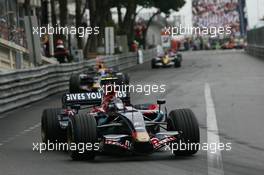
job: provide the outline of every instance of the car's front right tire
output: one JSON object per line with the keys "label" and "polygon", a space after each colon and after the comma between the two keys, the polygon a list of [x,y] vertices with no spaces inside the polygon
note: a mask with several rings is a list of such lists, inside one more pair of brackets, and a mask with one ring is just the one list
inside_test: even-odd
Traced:
{"label": "car's front right tire", "polygon": [[[178,144],[177,149],[172,152],[176,155],[192,155],[196,153],[199,149],[200,135],[198,122],[193,112],[189,109],[177,109],[170,112],[168,117],[167,120],[167,130],[170,131],[175,131],[182,132],[181,135],[181,143],[177,142],[176,144]],[[187,149],[179,149],[181,145],[179,144],[185,144],[186,148]]]}

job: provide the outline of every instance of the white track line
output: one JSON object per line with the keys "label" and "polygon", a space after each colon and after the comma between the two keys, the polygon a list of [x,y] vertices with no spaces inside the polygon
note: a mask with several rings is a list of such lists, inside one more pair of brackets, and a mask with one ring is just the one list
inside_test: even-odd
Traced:
{"label": "white track line", "polygon": [[[205,85],[205,99],[206,103],[207,123],[207,141],[210,146],[210,144],[214,144],[218,145],[220,142],[218,131],[216,116],[215,110],[215,106],[212,98],[210,85],[207,82]],[[222,155],[220,150],[218,149],[214,152],[216,153],[211,153],[214,151],[209,150],[207,151],[208,171],[208,175],[223,175],[224,173],[222,159]]]}

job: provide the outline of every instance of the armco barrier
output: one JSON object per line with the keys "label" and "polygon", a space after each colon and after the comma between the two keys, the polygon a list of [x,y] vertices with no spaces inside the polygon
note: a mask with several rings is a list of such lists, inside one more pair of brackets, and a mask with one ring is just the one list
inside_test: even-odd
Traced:
{"label": "armco barrier", "polygon": [[260,27],[262,28],[253,29],[247,32],[247,40],[248,46],[246,48],[246,52],[251,55],[262,58],[264,58],[264,27]]}
{"label": "armco barrier", "polygon": [[[41,67],[22,70],[18,70],[13,72],[4,73],[0,73],[0,114],[25,105],[39,100],[44,98],[48,96],[68,89],[68,82],[69,78],[72,73],[81,72],[85,71],[89,66],[95,66],[95,60],[84,61],[84,62],[64,64],[56,64],[43,66]],[[123,71],[133,67],[137,65],[137,53],[126,53],[128,54],[123,54],[111,56],[105,56],[102,58],[108,67],[114,67],[121,71]],[[156,53],[154,48],[153,50],[147,50],[143,52],[144,61],[147,61],[154,57]]]}
{"label": "armco barrier", "polygon": [[248,45],[246,48],[246,52],[251,55],[257,57],[264,58],[264,46],[252,45]]}

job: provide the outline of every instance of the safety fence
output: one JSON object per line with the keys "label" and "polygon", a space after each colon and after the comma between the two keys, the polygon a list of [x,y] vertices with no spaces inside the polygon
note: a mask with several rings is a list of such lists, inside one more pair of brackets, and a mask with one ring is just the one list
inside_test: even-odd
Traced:
{"label": "safety fence", "polygon": [[247,32],[247,41],[248,45],[246,49],[247,53],[249,53],[251,55],[259,57],[264,58],[264,27],[260,27],[262,28],[253,29]]}

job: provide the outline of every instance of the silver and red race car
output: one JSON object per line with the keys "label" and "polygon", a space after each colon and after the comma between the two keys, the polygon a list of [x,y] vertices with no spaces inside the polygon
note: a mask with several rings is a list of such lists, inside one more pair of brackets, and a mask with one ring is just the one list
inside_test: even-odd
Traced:
{"label": "silver and red race car", "polygon": [[[162,110],[165,100],[157,100],[157,104],[143,104],[127,106],[122,102],[122,98],[126,98],[126,93],[119,92],[117,93],[102,94],[101,92],[88,92],[75,94],[69,93],[65,94],[62,99],[63,107],[60,109],[44,109],[41,122],[42,140],[45,143],[65,142],[69,145],[89,144],[91,148],[81,152],[77,149],[73,150],[69,150],[72,160],[90,160],[95,158],[95,156],[106,153],[111,153],[116,154],[120,153],[125,154],[136,154],[145,155],[153,153],[165,148],[170,148],[175,155],[190,155],[195,154],[198,150],[198,145],[200,140],[198,122],[193,112],[189,109],[177,109],[173,110],[167,115],[166,107]],[[180,143],[189,144],[188,149],[178,149]]]}

